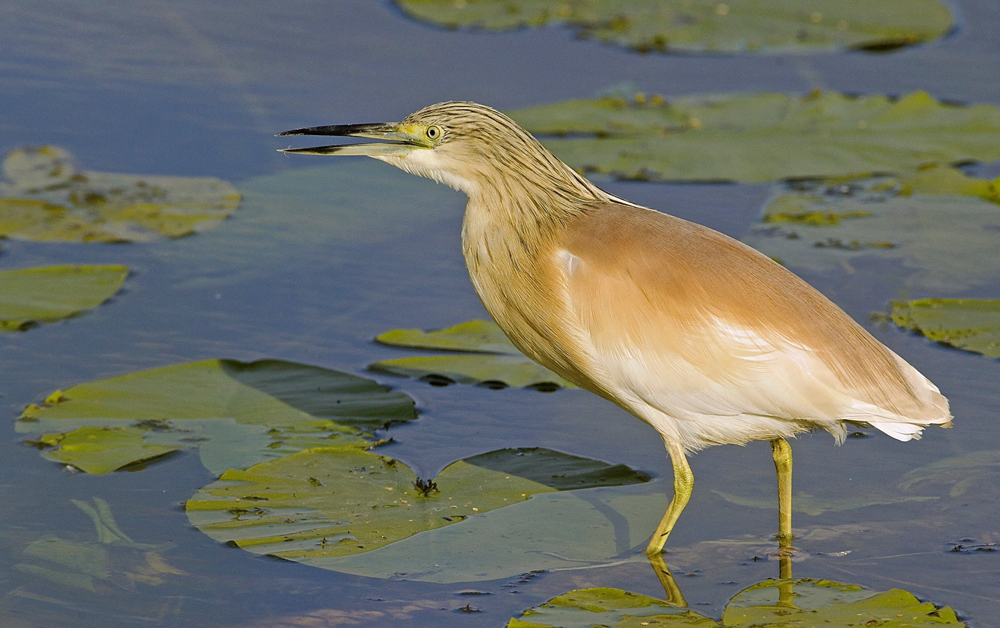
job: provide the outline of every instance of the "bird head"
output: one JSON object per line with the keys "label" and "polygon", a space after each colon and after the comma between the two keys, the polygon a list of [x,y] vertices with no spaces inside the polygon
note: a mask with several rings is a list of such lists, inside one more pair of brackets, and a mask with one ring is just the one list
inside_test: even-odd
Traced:
{"label": "bird head", "polygon": [[408,172],[444,183],[473,197],[485,190],[524,189],[532,187],[547,190],[569,186],[579,188],[591,197],[594,187],[555,157],[534,138],[503,113],[478,103],[452,101],[432,105],[411,114],[399,123],[352,124],[303,128],[280,133],[279,136],[304,135],[338,136],[382,140],[381,142],[284,149],[283,152],[322,155],[358,155],[371,157],[398,167]]}

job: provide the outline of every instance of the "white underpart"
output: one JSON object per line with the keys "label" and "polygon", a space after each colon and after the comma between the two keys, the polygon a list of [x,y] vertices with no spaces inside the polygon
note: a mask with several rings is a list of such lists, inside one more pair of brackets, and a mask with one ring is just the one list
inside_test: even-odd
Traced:
{"label": "white underpart", "polygon": [[428,178],[447,185],[457,190],[464,192],[471,197],[477,192],[477,187],[473,181],[459,176],[445,167],[441,158],[434,149],[414,148],[402,157],[394,156],[373,156],[373,158],[383,161],[412,174]]}
{"label": "white underpart", "polygon": [[[703,352],[706,364],[727,364],[728,368],[707,373],[674,351],[658,349],[648,338],[622,338],[615,346],[601,346],[590,340],[594,365],[607,374],[611,392],[630,410],[654,427],[666,439],[679,441],[689,452],[718,444],[742,444],[750,441],[787,437],[815,428],[826,429],[841,443],[846,435],[845,422],[868,424],[898,440],[918,439],[925,424],[860,400],[843,386],[835,374],[809,348],[780,337],[766,337],[751,329],[715,317],[698,336],[690,338],[691,347]],[[928,395],[934,386],[898,357],[913,389]],[[559,251],[558,256],[570,279],[586,263],[570,253]]]}

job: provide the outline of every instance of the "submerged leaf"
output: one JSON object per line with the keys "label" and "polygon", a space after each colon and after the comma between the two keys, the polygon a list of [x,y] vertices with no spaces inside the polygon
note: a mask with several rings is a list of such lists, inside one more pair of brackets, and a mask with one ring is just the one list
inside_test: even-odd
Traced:
{"label": "submerged leaf", "polygon": [[719,623],[689,609],[675,607],[667,602],[617,589],[605,588],[580,589],[563,594],[509,622],[507,628],[588,628],[592,626],[605,626],[609,628],[629,628],[642,625],[674,627],[689,626],[727,628],[777,628],[785,626],[877,626],[885,628],[916,628],[938,626],[964,626],[952,609],[921,602],[909,592],[898,589],[880,593],[825,580],[788,579],[765,581],[745,589],[730,600]]}
{"label": "submerged leaf", "polygon": [[[850,510],[877,505],[886,505],[912,501],[924,501],[937,499],[937,497],[925,496],[912,496],[879,494],[859,495],[848,498],[822,498],[802,493],[795,495],[792,501],[793,512],[800,512],[812,516],[817,516],[827,512],[834,512]],[[776,508],[776,503],[773,499],[756,499],[732,494],[717,490],[712,491],[728,502],[743,506],[768,509]]]}
{"label": "submerged leaf", "polygon": [[775,53],[823,51],[847,47],[875,51],[891,49],[941,37],[952,28],[953,19],[947,5],[935,0],[759,0],[753,3],[720,3],[716,0],[603,0],[395,0],[411,17],[451,28],[470,27],[488,30],[503,30],[522,27],[537,27],[554,22],[577,27],[581,36],[630,47],[641,52]]}
{"label": "submerged leaf", "polygon": [[[952,188],[933,187],[919,177],[861,179],[821,182],[797,182],[781,185],[765,208],[762,221],[744,241],[790,267],[822,272],[846,268],[851,259],[866,255],[901,262],[907,274],[906,281],[911,289],[957,290],[994,280],[1000,273],[1000,257],[995,254],[1000,241],[1000,207],[977,194],[966,195],[949,192]],[[970,178],[968,189],[981,190]],[[915,186],[937,193],[914,192]],[[823,220],[814,220],[813,216],[824,216]]]}
{"label": "submerged leaf", "polygon": [[990,105],[961,106],[939,102],[925,92],[915,92],[898,99],[875,95],[857,97],[818,91],[805,96],[759,93],[692,97],[627,100],[616,97],[561,102],[513,111],[510,117],[538,136],[569,136],[542,138],[545,145],[573,168],[611,174],[620,178],[645,180],[762,182],[793,178],[813,178],[911,171],[927,163],[953,163],[972,160],[989,161],[1000,159],[1000,108]]}
{"label": "submerged leaf", "polygon": [[899,484],[900,490],[909,491],[917,487],[924,488],[932,486],[949,486],[949,496],[958,497],[967,493],[975,487],[980,487],[980,490],[994,490],[1000,479],[1000,451],[983,450],[946,458],[908,472]]}
{"label": "submerged leaf", "polygon": [[70,317],[100,305],[118,292],[130,272],[127,267],[119,265],[69,265],[33,268],[0,272],[0,332],[23,330],[35,323],[51,322]]}
{"label": "submerged leaf", "polygon": [[451,383],[478,384],[499,388],[506,386],[524,387],[536,386],[543,390],[558,387],[575,387],[572,383],[521,354],[494,322],[480,320],[471,320],[446,329],[428,332],[415,329],[393,330],[376,336],[375,341],[392,346],[423,349],[437,349],[458,352],[467,352],[475,355],[422,356],[382,361],[368,366],[371,370],[404,377],[423,378],[435,385],[446,385]]}
{"label": "submerged leaf", "polygon": [[167,575],[189,575],[169,565],[159,554],[155,545],[136,543],[118,528],[107,502],[99,498],[93,498],[94,505],[78,500],[71,501],[93,519],[98,537],[98,542],[70,540],[51,534],[45,535],[28,544],[23,551],[27,561],[14,566],[20,571],[54,583],[96,592],[107,583],[131,588],[137,583],[152,585],[164,584]]}
{"label": "submerged leaf", "polygon": [[[104,449],[88,450],[87,457],[102,457],[84,465],[109,471],[128,463],[128,456],[139,456],[152,448],[198,448],[205,466],[218,474],[313,447],[338,445],[369,448],[374,430],[416,419],[413,401],[405,395],[358,376],[312,366],[274,360],[246,363],[233,360],[207,360],[144,371],[71,387],[49,396],[43,406],[28,406],[18,423],[18,432],[60,431],[40,439],[40,445],[60,445],[60,449],[42,454],[77,466],[83,454],[67,452],[67,439],[95,439],[105,444]],[[116,450],[108,441],[122,441]]]}
{"label": "submerged leaf", "polygon": [[228,182],[213,178],[147,176],[75,171],[70,153],[58,147],[43,146],[38,148],[23,148],[11,152],[4,161],[3,172],[9,182],[0,184],[0,237],[47,241],[104,242],[144,242],[187,235],[213,227],[238,208],[240,193]]}
{"label": "submerged leaf", "polygon": [[1000,358],[1000,300],[972,299],[942,299],[926,298],[912,301],[894,301],[891,305],[890,316],[895,324],[922,334],[932,341],[947,344],[956,348],[981,354],[991,358]]}
{"label": "submerged leaf", "polygon": [[216,540],[234,543],[244,549],[338,570],[337,558],[365,553],[406,539],[418,533],[453,525],[489,511],[524,502],[536,494],[598,487],[619,486],[648,482],[649,476],[624,467],[539,448],[500,450],[454,462],[441,471],[432,481],[419,479],[408,466],[390,458],[350,448],[317,448],[254,466],[244,471],[229,471],[186,503],[192,524]]}

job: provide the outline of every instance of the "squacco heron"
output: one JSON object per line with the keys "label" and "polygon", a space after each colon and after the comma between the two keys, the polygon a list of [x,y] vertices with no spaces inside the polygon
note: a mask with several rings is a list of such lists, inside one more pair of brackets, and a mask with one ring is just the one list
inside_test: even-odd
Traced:
{"label": "squacco heron", "polygon": [[843,442],[849,424],[868,425],[902,441],[918,438],[926,425],[950,426],[949,403],[934,384],[872,336],[831,301],[788,270],[752,248],[711,229],[624,200],[602,190],[555,157],[507,115],[472,102],[446,102],[423,108],[400,122],[300,128],[279,135],[347,136],[388,141],[285,150],[291,153],[368,156],[450,186],[469,195],[462,227],[462,248],[471,280],[486,309],[515,345],[528,356],[577,385],[615,403],[654,428],[664,440],[674,471],[673,497],[648,546],[647,554],[659,554],[693,490],[693,476],[685,454],[714,445],[770,440],[779,486],[779,541],[791,540],[791,448],[785,439],[819,427]]}

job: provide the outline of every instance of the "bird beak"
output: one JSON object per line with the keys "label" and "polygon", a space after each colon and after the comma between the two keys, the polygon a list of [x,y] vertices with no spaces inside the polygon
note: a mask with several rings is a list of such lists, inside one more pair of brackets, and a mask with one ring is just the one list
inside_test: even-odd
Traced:
{"label": "bird beak", "polygon": [[297,135],[312,135],[354,137],[383,140],[389,142],[321,146],[308,148],[280,149],[280,152],[321,155],[357,155],[373,157],[395,156],[402,157],[415,149],[432,147],[421,140],[423,136],[417,133],[417,127],[398,123],[373,123],[311,127],[296,129],[277,134],[277,137]]}

